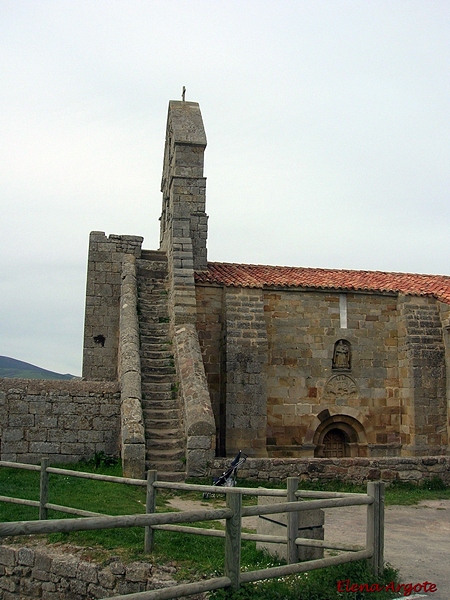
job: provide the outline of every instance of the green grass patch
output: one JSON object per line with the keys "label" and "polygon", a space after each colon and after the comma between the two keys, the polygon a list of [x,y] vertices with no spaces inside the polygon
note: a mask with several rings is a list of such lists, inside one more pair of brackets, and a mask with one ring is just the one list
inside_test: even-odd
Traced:
{"label": "green grass patch", "polygon": [[[397,480],[387,485],[385,489],[385,505],[413,505],[426,500],[435,500],[450,499],[450,486],[446,486],[442,480],[438,477],[433,477],[419,484]],[[328,482],[311,482],[305,481],[299,483],[299,490],[330,491],[348,493],[367,493],[367,486],[348,483],[336,479]],[[270,482],[239,479],[236,485],[251,488],[264,487],[272,489],[286,489],[286,482]],[[189,482],[207,485],[211,485],[211,479],[200,478],[189,480]],[[244,497],[244,503],[250,504],[258,502],[254,498]]]}
{"label": "green grass patch", "polygon": [[[386,600],[394,598],[399,595],[390,591],[374,592],[359,591],[355,592],[338,591],[338,582],[348,580],[353,584],[378,584],[382,586],[387,586],[393,582],[395,586],[398,581],[398,572],[390,566],[386,567],[381,577],[375,578],[369,568],[366,561],[359,561],[353,563],[312,571],[302,574],[244,585],[236,592],[229,594],[224,590],[217,590],[210,595],[210,600],[341,600],[345,598],[349,600]],[[345,590],[345,582],[341,586]]]}

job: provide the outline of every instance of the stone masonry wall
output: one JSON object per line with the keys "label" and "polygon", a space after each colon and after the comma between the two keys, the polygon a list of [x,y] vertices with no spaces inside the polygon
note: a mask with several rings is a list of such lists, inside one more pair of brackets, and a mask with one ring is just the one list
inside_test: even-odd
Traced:
{"label": "stone masonry wall", "polygon": [[[301,481],[308,481],[315,482],[339,480],[359,484],[380,480],[391,482],[396,480],[417,483],[423,483],[435,477],[440,478],[446,485],[450,485],[450,456],[421,457],[339,458],[278,458],[268,459],[248,458],[238,474],[239,478],[266,481],[280,482],[291,476],[299,477]],[[229,464],[229,459],[216,458],[213,465],[212,475],[216,476],[223,472]]]}
{"label": "stone masonry wall", "polygon": [[[446,375],[446,394],[448,401],[447,407],[450,405],[450,305],[439,302],[440,316],[443,332],[443,339],[445,351]],[[450,411],[448,407],[447,420],[447,438],[450,442]]]}
{"label": "stone masonry wall", "polygon": [[[239,449],[246,451],[252,446],[244,440],[245,435],[258,439],[254,424],[239,425],[247,415],[258,416],[262,410],[260,404],[267,396],[267,451],[271,457],[321,457],[325,451],[324,436],[335,427],[346,435],[345,456],[446,455],[449,429],[447,402],[449,393],[448,368],[450,353],[450,309],[430,297],[404,297],[393,294],[324,292],[290,289],[255,290],[197,284],[197,326],[219,437],[218,455],[225,455],[223,437],[225,413],[228,422],[226,451],[228,455]],[[247,314],[256,315],[250,304],[261,293],[265,319],[257,336],[253,341],[255,326],[246,320]],[[252,360],[260,361],[263,344],[267,343],[267,366],[258,373],[242,373],[242,364]],[[342,339],[348,350],[348,363],[339,365],[335,362],[335,347]],[[243,399],[236,403],[235,394],[241,395]]]}
{"label": "stone masonry wall", "polygon": [[404,449],[405,454],[415,455],[438,454],[446,453],[448,444],[447,423],[447,400],[445,350],[442,325],[438,303],[433,298],[401,296],[399,302],[400,324],[399,353],[402,400],[405,413],[402,422],[403,433],[406,443]]}
{"label": "stone masonry wall", "polygon": [[[399,434],[401,411],[398,393],[397,332],[397,309],[395,297],[372,294],[346,294],[347,312],[347,327],[341,327],[339,293],[280,291],[265,291],[265,312],[269,345],[268,388],[268,449],[271,456],[314,456],[314,451],[321,441],[314,433],[332,419],[337,423],[340,414],[348,426],[358,431],[359,439],[354,440],[353,451],[356,455],[367,452],[367,443],[374,454],[398,453],[400,444]],[[340,338],[349,341],[350,348],[349,368],[333,369],[333,354],[335,345]]]}
{"label": "stone masonry wall", "polygon": [[43,456],[48,456],[53,463],[68,463],[90,458],[96,453],[102,451],[111,455],[119,455],[120,397],[117,383],[82,381],[60,381],[9,379],[0,379],[0,460],[38,464]]}
{"label": "stone masonry wall", "polygon": [[93,231],[90,235],[87,275],[84,339],[83,362],[83,378],[90,380],[100,380],[113,381],[117,380],[118,353],[119,335],[119,306],[123,256],[130,253],[139,259],[143,237],[123,235],[111,235],[107,238],[104,232]]}
{"label": "stone masonry wall", "polygon": [[215,286],[202,286],[196,285],[197,311],[197,329],[213,412],[216,424],[216,455],[221,456],[226,456],[225,436],[221,434],[225,429],[225,396],[222,392],[222,379],[221,374],[224,367],[221,363],[224,337],[223,332],[223,288]]}
{"label": "stone masonry wall", "polygon": [[224,326],[225,342],[226,410],[226,445],[228,453],[234,453],[239,449],[251,456],[266,456],[267,395],[266,380],[267,356],[267,336],[264,318],[264,303],[262,290],[257,289],[227,288],[225,294]]}
{"label": "stone masonry wall", "polygon": [[50,546],[43,548],[2,545],[0,549],[0,599],[5,600],[12,600],[32,598],[39,598],[43,600],[89,600],[128,594],[133,594],[177,584],[172,577],[176,568],[169,566],[161,566],[143,562],[123,563],[114,556],[106,566],[83,560],[72,554],[63,553]]}

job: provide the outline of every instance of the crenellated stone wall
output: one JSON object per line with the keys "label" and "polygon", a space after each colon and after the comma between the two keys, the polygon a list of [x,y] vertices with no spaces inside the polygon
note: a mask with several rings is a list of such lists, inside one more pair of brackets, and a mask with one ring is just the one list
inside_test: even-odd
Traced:
{"label": "crenellated stone wall", "polygon": [[118,383],[83,381],[59,381],[12,379],[0,379],[0,460],[37,464],[45,454],[54,463],[69,463],[91,458],[95,453],[103,451],[108,454],[117,456],[119,452],[120,426],[120,396]]}

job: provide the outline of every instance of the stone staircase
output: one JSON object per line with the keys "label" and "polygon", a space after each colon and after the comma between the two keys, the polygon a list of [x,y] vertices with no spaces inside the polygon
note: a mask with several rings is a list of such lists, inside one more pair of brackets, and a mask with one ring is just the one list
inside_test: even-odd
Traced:
{"label": "stone staircase", "polygon": [[177,382],[172,345],[169,334],[168,298],[167,293],[167,256],[162,252],[143,250],[141,258],[137,262],[138,314],[140,333],[140,349],[142,384],[142,404],[145,428],[146,446],[146,469],[157,469],[158,479],[168,481],[182,481],[185,476],[185,444],[182,419],[182,411],[177,389]]}

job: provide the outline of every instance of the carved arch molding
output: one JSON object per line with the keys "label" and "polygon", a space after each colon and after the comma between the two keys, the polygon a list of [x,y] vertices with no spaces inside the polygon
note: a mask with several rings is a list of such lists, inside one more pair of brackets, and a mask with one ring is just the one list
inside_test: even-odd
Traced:
{"label": "carved arch molding", "polygon": [[362,424],[356,419],[350,416],[341,414],[337,414],[331,416],[325,417],[315,431],[313,438],[313,443],[315,446],[315,457],[350,457],[367,456],[367,442],[366,433]]}

